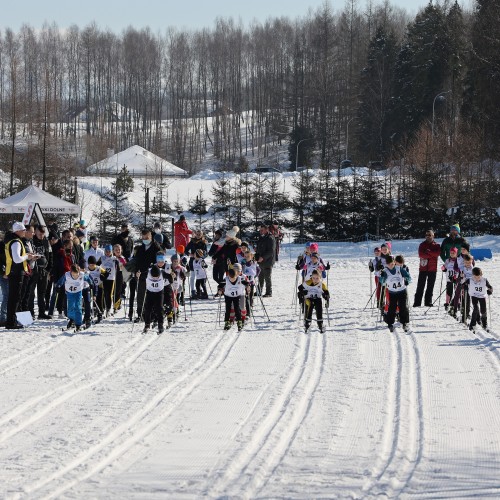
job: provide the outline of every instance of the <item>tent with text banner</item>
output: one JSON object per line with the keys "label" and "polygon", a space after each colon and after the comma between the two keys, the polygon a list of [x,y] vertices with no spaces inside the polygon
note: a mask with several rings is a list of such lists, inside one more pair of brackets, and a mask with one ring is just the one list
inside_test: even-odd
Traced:
{"label": "tent with text banner", "polygon": [[24,214],[23,222],[28,223],[31,219],[33,215],[37,217],[39,223],[43,224],[43,217],[42,213],[54,215],[70,215],[79,216],[81,211],[79,206],[56,197],[48,193],[33,185],[11,196],[0,201],[0,214],[13,214],[20,213]]}

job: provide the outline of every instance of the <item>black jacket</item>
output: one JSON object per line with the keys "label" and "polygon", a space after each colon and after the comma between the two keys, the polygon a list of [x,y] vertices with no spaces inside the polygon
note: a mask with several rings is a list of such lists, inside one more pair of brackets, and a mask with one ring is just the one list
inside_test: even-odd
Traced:
{"label": "black jacket", "polygon": [[[119,233],[112,238],[111,245],[119,244],[122,248],[122,252],[123,256],[129,260],[133,253],[134,245],[133,239],[129,236],[125,241],[126,236],[123,235],[126,233]],[[127,234],[128,236],[128,231]]]}
{"label": "black jacket", "polygon": [[49,273],[51,272],[53,265],[53,255],[51,247],[49,241],[45,236],[43,239],[39,240],[35,234],[33,237],[33,248],[35,253],[41,255],[45,258],[45,266],[42,260],[36,261],[35,269],[38,269],[39,273],[41,271]]}
{"label": "black jacket", "polygon": [[147,275],[147,272],[152,265],[156,263],[156,255],[161,249],[159,245],[156,241],[152,241],[147,250],[144,244],[142,244],[137,248],[137,252],[134,259],[136,271],[141,271],[141,278],[145,279]]}
{"label": "black jacket", "polygon": [[274,266],[276,255],[276,241],[273,235],[269,233],[265,235],[261,235],[258,240],[256,246],[256,253],[255,258],[257,262],[262,256],[263,261],[258,263],[261,268],[270,268]]}
{"label": "black jacket", "polygon": [[239,246],[239,242],[231,240],[225,243],[213,256],[214,259],[216,259],[216,265],[223,265],[224,270],[227,271],[228,267],[227,261],[230,260],[231,263],[237,263],[236,251]]}

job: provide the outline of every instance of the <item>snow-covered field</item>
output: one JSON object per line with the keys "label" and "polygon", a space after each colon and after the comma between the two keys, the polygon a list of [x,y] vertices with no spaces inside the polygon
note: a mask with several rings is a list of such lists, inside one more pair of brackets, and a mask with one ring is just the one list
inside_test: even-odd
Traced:
{"label": "snow-covered field", "polygon": [[[298,248],[287,249],[274,271],[274,295],[264,301],[272,321],[265,321],[261,307],[255,310],[255,322],[240,333],[233,329],[226,333],[216,324],[218,301],[192,302],[192,313],[161,336],[140,334],[141,327],[134,327],[121,315],[74,336],[61,332],[62,320],[21,331],[0,333],[0,498],[256,498],[474,498],[500,497],[500,318],[500,262],[494,259],[480,264],[496,291],[491,300],[493,334],[469,332],[436,307],[425,316],[423,307],[412,311],[413,334],[391,333],[369,309],[362,311],[369,297],[366,244],[331,244],[320,248],[324,258],[334,263],[328,280],[332,294],[330,325],[324,336],[314,326],[309,336],[302,333],[292,301],[296,273],[289,255],[295,258]],[[392,242],[395,253],[404,252],[416,279],[416,241]],[[475,245],[500,250],[499,237],[475,238]]]}

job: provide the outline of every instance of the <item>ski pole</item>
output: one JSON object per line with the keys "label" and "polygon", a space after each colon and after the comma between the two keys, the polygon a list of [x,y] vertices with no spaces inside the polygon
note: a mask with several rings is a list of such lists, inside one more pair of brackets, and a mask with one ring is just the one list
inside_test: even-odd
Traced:
{"label": "ski pole", "polygon": [[[438,299],[441,299],[440,298],[442,294],[442,289],[443,281],[444,271],[441,275],[440,292]],[[438,312],[440,308],[440,300],[439,300],[438,305]],[[435,302],[434,300],[433,305]]]}
{"label": "ski pole", "polygon": [[221,306],[222,294],[219,295],[218,304],[218,310],[217,321],[217,325],[220,326],[221,308]]}
{"label": "ski pole", "polygon": [[329,309],[329,301],[327,300],[325,300],[325,307],[327,315],[328,326],[330,326],[330,322]]}
{"label": "ski pole", "polygon": [[297,303],[297,299],[296,292],[298,284],[298,278],[299,270],[296,270],[296,275],[294,291],[292,299],[292,305],[296,307]]}
{"label": "ski pole", "polygon": [[[373,295],[372,291],[373,285],[371,276],[371,272],[369,269],[369,273],[370,289],[370,298],[369,300],[371,308],[372,308],[372,299]],[[363,310],[363,312],[366,308],[368,304],[367,304]]]}
{"label": "ski pole", "polygon": [[[142,302],[141,313],[139,319],[140,320],[142,320],[144,313],[145,302],[147,293],[147,291],[145,288],[144,293],[144,297]],[[135,327],[136,321],[134,321],[133,324],[131,332],[131,335],[133,332]]]}
{"label": "ski pole", "polygon": [[372,298],[376,291],[376,289],[371,293],[370,297],[367,302],[363,310],[364,311],[365,311],[369,303],[370,304],[372,302]]}
{"label": "ski pole", "polygon": [[[185,280],[183,280],[182,285],[182,286],[183,306],[185,318],[185,321],[187,321],[186,303],[185,290]],[[191,293],[190,295],[190,300],[191,298]]]}
{"label": "ski pole", "polygon": [[213,293],[213,291],[209,280],[207,276],[206,281],[208,284],[213,300],[215,297]]}
{"label": "ski pole", "polygon": [[270,321],[270,319],[264,304],[262,297],[261,288],[260,290],[260,285],[257,285],[258,295],[264,311],[266,318],[267,316],[268,321]]}
{"label": "ski pole", "polygon": [[432,306],[429,306],[425,312],[424,311],[424,315],[427,314],[427,313],[435,303],[439,300],[442,295],[442,294],[446,292],[446,287],[434,301],[432,304]]}

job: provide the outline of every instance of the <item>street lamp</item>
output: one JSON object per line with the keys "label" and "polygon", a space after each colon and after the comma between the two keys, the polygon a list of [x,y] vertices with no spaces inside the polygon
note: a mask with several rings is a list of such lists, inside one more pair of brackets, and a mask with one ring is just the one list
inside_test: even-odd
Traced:
{"label": "street lamp", "polygon": [[433,100],[432,112],[432,116],[431,135],[431,142],[433,143],[434,136],[434,132],[435,112],[435,105],[436,99],[445,95],[446,94],[451,92],[451,90],[447,90],[449,91],[443,91],[436,95]]}
{"label": "street lamp", "polygon": [[299,145],[303,142],[308,140],[312,140],[315,138],[303,138],[305,139],[301,139],[297,144],[296,149],[296,160],[295,171],[299,170],[298,169],[298,155]]}
{"label": "street lamp", "polygon": [[346,161],[348,158],[348,151],[349,133],[349,126],[350,122],[354,120],[355,118],[356,117],[352,117],[352,118],[348,120],[346,128],[346,138],[345,157]]}

